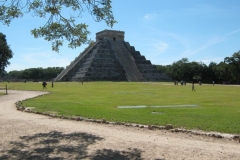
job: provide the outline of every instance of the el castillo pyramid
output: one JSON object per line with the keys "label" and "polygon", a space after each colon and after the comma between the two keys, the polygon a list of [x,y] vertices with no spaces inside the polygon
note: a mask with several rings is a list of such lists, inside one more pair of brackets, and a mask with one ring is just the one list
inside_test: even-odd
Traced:
{"label": "el castillo pyramid", "polygon": [[134,47],[124,40],[124,31],[108,30],[103,30],[103,31],[96,33],[96,42],[88,46],[75,60],[71,62],[69,66],[58,75],[55,79],[55,81],[100,81],[104,80],[113,81],[135,81],[133,82],[142,81],[166,81],[170,79],[163,73],[160,73],[156,68],[156,66],[152,65],[150,61],[146,60],[145,56],[142,56],[139,51],[136,51]]}

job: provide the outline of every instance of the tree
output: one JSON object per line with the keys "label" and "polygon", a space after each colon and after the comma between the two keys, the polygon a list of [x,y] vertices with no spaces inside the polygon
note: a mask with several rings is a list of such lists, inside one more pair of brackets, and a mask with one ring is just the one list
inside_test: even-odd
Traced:
{"label": "tree", "polygon": [[175,80],[185,80],[183,73],[181,69],[185,68],[186,64],[188,63],[188,59],[186,58],[182,58],[182,59],[176,62],[173,62],[172,65],[168,71],[167,75],[168,75],[174,79]]}
{"label": "tree", "polygon": [[240,77],[240,51],[236,52],[231,56],[233,57],[226,57],[224,60],[225,63],[229,65],[229,70],[230,70],[232,74],[231,75],[232,79],[236,81],[236,83],[239,83]]}
{"label": "tree", "polygon": [[174,80],[184,80],[188,82],[193,81],[201,81],[205,83],[212,83],[213,80],[216,83],[228,83],[239,84],[240,82],[240,51],[234,53],[231,57],[225,57],[224,61],[223,61],[218,64],[214,62],[211,62],[208,66],[205,64],[201,62],[188,62],[188,58],[183,58],[180,60],[176,62],[174,62],[170,65],[164,66],[159,65],[158,64],[157,69],[165,73]]}
{"label": "tree", "polygon": [[10,71],[7,75],[13,79],[18,80],[32,80],[36,81],[45,80],[51,80],[57,76],[64,68],[62,67],[50,67],[46,68],[31,68],[20,71]]}
{"label": "tree", "polygon": [[22,77],[23,73],[22,72],[24,71],[19,71],[13,70],[15,71],[10,71],[8,74],[8,76],[12,78],[13,79],[24,79]]}
{"label": "tree", "polygon": [[9,59],[11,59],[13,55],[13,53],[8,44],[7,45],[6,36],[0,32],[0,75],[3,71],[4,72],[6,66],[8,66],[10,64]]}
{"label": "tree", "polygon": [[[75,21],[77,18],[81,17],[83,12],[87,11],[93,18],[97,22],[101,21],[105,21],[106,24],[111,27],[116,23],[112,13],[111,0],[73,0],[69,1],[65,0],[4,0],[0,2],[0,20],[4,25],[9,25],[13,19],[22,17],[26,13],[30,13],[34,16],[42,18],[48,18],[48,19],[45,25],[36,29],[31,30],[31,34],[36,38],[42,37],[46,40],[52,42],[52,50],[59,52],[59,47],[63,45],[64,40],[69,42],[68,46],[71,48],[75,48],[81,46],[89,41],[87,37],[90,32],[89,32],[87,28],[89,26],[84,23],[76,24]],[[70,10],[72,11],[71,15],[65,15],[63,11]]]}
{"label": "tree", "polygon": [[205,73],[204,78],[207,82],[212,83],[212,81],[217,82],[218,81],[216,73],[217,63],[215,62],[210,62],[206,69]]}
{"label": "tree", "polygon": [[0,82],[6,78],[8,76],[6,71],[2,71],[4,72],[0,72]]}

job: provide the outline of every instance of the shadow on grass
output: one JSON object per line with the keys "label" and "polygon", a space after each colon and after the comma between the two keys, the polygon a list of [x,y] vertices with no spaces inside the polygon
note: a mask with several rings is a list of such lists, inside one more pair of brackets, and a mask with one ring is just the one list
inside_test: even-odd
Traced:
{"label": "shadow on grass", "polygon": [[73,159],[85,159],[98,160],[105,159],[103,160],[114,159],[128,160],[132,159],[141,160],[141,150],[137,149],[129,149],[126,151],[122,151],[107,149],[100,149],[90,155],[88,153],[88,146],[92,145],[97,142],[103,140],[103,138],[95,136],[90,134],[79,132],[72,133],[68,134],[64,134],[61,132],[54,131],[46,133],[38,133],[33,135],[27,136],[21,136],[18,141],[10,142],[4,146],[0,147],[1,148],[0,153],[0,160],[9,159],[24,159],[22,160],[29,159],[48,159],[52,160]]}

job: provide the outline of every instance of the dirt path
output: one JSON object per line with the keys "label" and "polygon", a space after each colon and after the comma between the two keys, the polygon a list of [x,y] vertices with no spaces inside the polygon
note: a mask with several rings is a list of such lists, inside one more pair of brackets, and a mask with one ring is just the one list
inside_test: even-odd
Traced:
{"label": "dirt path", "polygon": [[209,137],[199,136],[183,133],[173,133],[163,130],[155,130],[155,131],[133,127],[118,126],[114,125],[98,124],[89,122],[65,120],[34,114],[17,111],[14,103],[19,100],[22,100],[42,94],[42,92],[32,91],[9,91],[9,95],[0,97],[0,159],[68,159],[89,159],[93,160],[106,159],[152,159],[156,160],[175,159],[192,159],[197,160],[218,159],[240,159],[240,143],[232,140],[224,139],[218,139]]}

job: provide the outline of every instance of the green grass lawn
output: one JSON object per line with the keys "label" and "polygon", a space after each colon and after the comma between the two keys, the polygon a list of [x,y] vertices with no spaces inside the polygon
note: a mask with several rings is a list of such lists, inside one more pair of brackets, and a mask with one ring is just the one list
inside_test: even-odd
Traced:
{"label": "green grass lawn", "polygon": [[[81,83],[72,83],[54,83],[54,88],[51,88],[51,83],[48,83],[47,90],[51,92],[51,94],[27,100],[23,104],[27,107],[35,107],[36,111],[52,113],[55,113],[59,115],[76,116],[81,116],[89,118],[104,119],[112,121],[158,125],[162,125],[171,124],[175,127],[180,127],[188,129],[198,129],[206,131],[215,131],[227,133],[235,133],[240,134],[240,87],[227,86],[221,85],[195,85],[196,92],[192,92],[190,83],[185,86],[175,86],[171,83],[160,83],[120,82],[86,82],[82,85]],[[41,83],[7,83],[9,89],[34,90],[38,90],[43,91]],[[121,109],[116,106],[148,106],[145,108],[127,108]],[[162,106],[161,108],[150,106]],[[197,105],[192,107],[187,105]],[[180,105],[185,105],[187,106],[178,106]]]}

